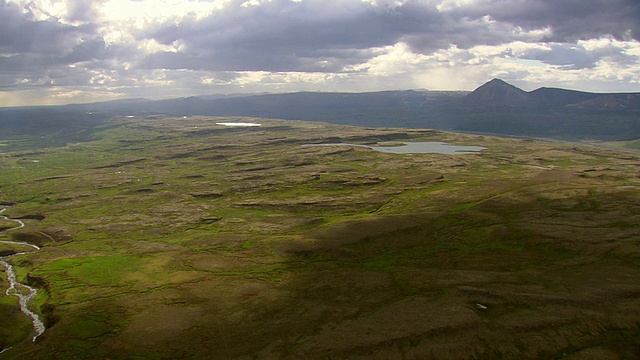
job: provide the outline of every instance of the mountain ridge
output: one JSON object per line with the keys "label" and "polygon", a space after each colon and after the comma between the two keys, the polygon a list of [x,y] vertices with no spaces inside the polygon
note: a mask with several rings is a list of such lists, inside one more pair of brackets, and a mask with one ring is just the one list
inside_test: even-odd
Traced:
{"label": "mountain ridge", "polygon": [[160,115],[179,116],[241,116],[313,121],[368,127],[392,127],[429,128],[450,131],[465,131],[536,137],[613,140],[631,140],[640,138],[640,93],[593,93],[559,88],[541,87],[531,91],[525,91],[496,77],[471,92],[414,90],[398,90],[356,93],[348,92],[301,92],[272,94],[234,95],[210,98],[195,96],[162,100],[128,99],[84,104],[38,107],[0,108],[0,124],[3,130],[0,139],[35,132],[44,136],[57,136],[61,142],[91,138],[92,127],[103,123],[113,116],[144,117]]}
{"label": "mountain ridge", "polygon": [[498,78],[495,78],[490,81],[482,85],[466,96],[463,103],[468,106],[489,107],[524,107],[528,108],[535,107],[541,108],[569,106],[578,106],[594,108],[599,106],[606,107],[615,106],[614,103],[640,108],[640,103],[634,100],[636,97],[640,98],[640,93],[597,93],[549,87],[541,87],[528,92],[521,89]]}
{"label": "mountain ridge", "polygon": [[[453,99],[465,95],[457,105],[482,108],[499,107],[556,107],[569,105],[591,107],[610,107],[615,104],[640,108],[637,100],[640,96],[640,92],[626,92],[598,93],[550,87],[541,87],[531,91],[526,91],[499,78],[494,78],[470,92],[462,91],[394,90],[363,92],[320,92],[306,91],[282,93],[234,94],[220,95],[202,95],[156,100],[141,98],[131,98],[85,103],[58,105],[0,107],[0,111],[23,109],[81,109],[86,111],[99,110],[107,110],[117,112],[156,112],[177,115],[180,111],[186,114],[217,115],[207,113],[243,102],[251,103],[257,112],[263,108],[274,107],[273,100],[294,99],[294,104],[301,100],[308,101],[323,102],[330,106],[351,104],[376,107],[398,104],[397,98],[407,99],[418,96],[423,98],[435,96],[442,98],[449,96]],[[241,113],[243,110],[228,110],[223,114],[236,112]],[[187,111],[181,108],[186,105]]]}

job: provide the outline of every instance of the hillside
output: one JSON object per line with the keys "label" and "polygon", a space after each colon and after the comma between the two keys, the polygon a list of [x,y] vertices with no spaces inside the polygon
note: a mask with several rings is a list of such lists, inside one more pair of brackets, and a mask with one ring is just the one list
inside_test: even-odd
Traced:
{"label": "hillside", "polygon": [[[0,278],[0,359],[300,359],[505,358],[636,359],[640,343],[640,198],[639,155],[586,146],[405,128],[364,128],[323,123],[252,118],[154,117],[148,119],[116,117],[93,129],[93,141],[39,150],[4,151],[0,160],[0,203],[4,208],[0,234],[0,259],[14,268],[17,280],[39,290],[31,306],[47,327],[33,342],[34,326],[19,310],[17,297],[6,295],[7,277]],[[396,154],[373,149],[400,148],[405,141],[481,146],[484,150],[461,154],[424,153]]]}

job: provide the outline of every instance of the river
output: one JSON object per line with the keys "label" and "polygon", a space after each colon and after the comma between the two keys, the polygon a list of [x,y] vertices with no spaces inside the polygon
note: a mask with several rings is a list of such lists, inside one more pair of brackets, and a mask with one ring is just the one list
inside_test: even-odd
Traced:
{"label": "river", "polygon": [[[29,303],[34,299],[37,294],[37,289],[29,286],[18,281],[12,265],[7,260],[12,256],[26,253],[22,252],[11,255],[0,257],[0,264],[4,267],[9,286],[6,291],[6,295],[13,295],[19,297],[19,304],[21,311],[31,319],[34,328],[35,334],[32,339],[34,342],[39,336],[43,334],[45,330],[45,326],[38,315],[29,308]],[[19,245],[32,248],[36,250],[41,249],[36,245],[24,242],[20,242],[4,240],[0,240],[0,243]],[[12,219],[6,216],[2,215],[1,218],[18,223],[18,226],[4,231],[13,231],[24,227],[26,223],[17,219]],[[6,205],[0,210],[0,214],[3,214],[7,209]]]}

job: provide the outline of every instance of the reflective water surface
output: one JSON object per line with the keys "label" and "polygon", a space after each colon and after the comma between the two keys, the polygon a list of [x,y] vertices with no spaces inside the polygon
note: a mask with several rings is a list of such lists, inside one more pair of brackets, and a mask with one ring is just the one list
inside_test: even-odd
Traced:
{"label": "reflective water surface", "polygon": [[487,148],[479,146],[453,145],[441,142],[404,142],[399,146],[373,146],[343,143],[313,144],[303,145],[306,146],[347,146],[366,147],[380,152],[401,154],[418,153],[432,153],[456,155],[472,154],[476,154]]}

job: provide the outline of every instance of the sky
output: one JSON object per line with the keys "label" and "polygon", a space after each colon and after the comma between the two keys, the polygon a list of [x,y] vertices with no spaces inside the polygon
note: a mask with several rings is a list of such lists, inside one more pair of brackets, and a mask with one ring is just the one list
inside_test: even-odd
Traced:
{"label": "sky", "polygon": [[471,90],[494,78],[499,78],[529,91],[544,86],[599,92],[640,92],[640,0],[116,0],[0,0],[0,106],[39,105],[77,103],[141,97],[154,99],[213,94],[312,91],[338,91],[355,92],[404,89]]}

